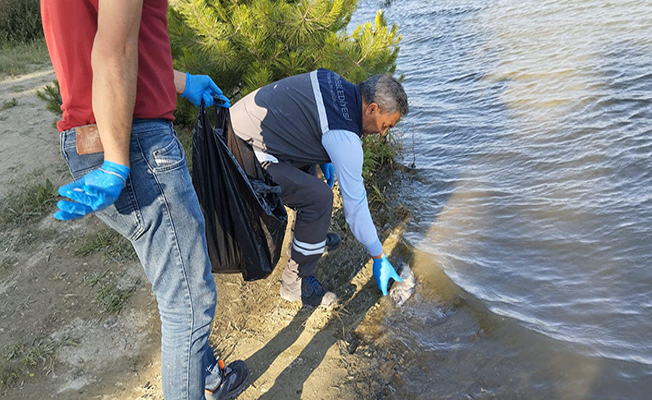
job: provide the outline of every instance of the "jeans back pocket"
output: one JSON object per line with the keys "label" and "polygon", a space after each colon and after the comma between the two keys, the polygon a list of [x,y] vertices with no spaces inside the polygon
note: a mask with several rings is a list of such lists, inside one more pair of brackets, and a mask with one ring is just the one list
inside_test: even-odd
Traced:
{"label": "jeans back pocket", "polygon": [[152,167],[155,172],[160,172],[177,168],[185,165],[185,152],[176,134],[173,133],[167,137],[171,140],[164,147],[156,149],[152,153],[153,163]]}

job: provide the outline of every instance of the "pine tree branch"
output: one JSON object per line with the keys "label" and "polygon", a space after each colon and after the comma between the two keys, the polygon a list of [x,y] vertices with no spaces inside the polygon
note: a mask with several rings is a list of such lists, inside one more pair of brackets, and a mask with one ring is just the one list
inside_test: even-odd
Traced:
{"label": "pine tree branch", "polygon": [[210,27],[209,27],[204,23],[200,13],[196,6],[195,2],[190,2],[189,7],[194,11],[194,15],[196,18],[199,25],[207,31],[210,31]]}
{"label": "pine tree branch", "polygon": [[312,7],[316,0],[311,0],[306,9],[306,11],[303,16],[302,21],[304,24],[306,21],[306,19],[308,14],[312,8]]}

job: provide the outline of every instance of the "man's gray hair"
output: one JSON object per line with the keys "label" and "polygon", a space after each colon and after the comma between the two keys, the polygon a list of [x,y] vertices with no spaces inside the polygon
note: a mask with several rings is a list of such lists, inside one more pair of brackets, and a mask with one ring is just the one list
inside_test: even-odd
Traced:
{"label": "man's gray hair", "polygon": [[409,111],[407,96],[400,82],[388,74],[379,74],[371,77],[360,83],[359,87],[363,100],[366,104],[377,103],[382,113],[392,114],[396,112],[400,112],[401,116],[407,115]]}

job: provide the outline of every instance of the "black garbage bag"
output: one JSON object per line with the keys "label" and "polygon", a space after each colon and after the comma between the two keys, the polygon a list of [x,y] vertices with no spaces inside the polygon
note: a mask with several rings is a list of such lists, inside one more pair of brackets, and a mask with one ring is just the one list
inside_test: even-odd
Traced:
{"label": "black garbage bag", "polygon": [[251,281],[267,277],[273,270],[280,257],[287,221],[287,214],[280,198],[280,188],[260,165],[250,144],[235,135],[231,123],[228,109],[215,106],[216,127],[212,128],[206,108],[202,104],[193,130],[192,151],[192,179],[206,222],[206,236],[213,273],[228,273],[241,272],[245,280]]}

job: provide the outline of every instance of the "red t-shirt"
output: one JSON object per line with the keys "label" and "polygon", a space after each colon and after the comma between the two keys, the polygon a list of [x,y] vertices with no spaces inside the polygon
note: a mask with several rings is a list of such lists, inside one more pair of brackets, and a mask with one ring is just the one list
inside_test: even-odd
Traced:
{"label": "red t-shirt", "polygon": [[[57,124],[58,129],[62,131],[79,126],[95,123],[92,107],[92,79],[91,52],[97,28],[98,10],[98,0],[41,0],[41,11],[45,38],[54,69],[61,88],[63,117]],[[134,118],[174,120],[172,113],[176,107],[176,97],[170,45],[167,30],[167,0],[144,0],[139,35],[139,59],[137,89]]]}

